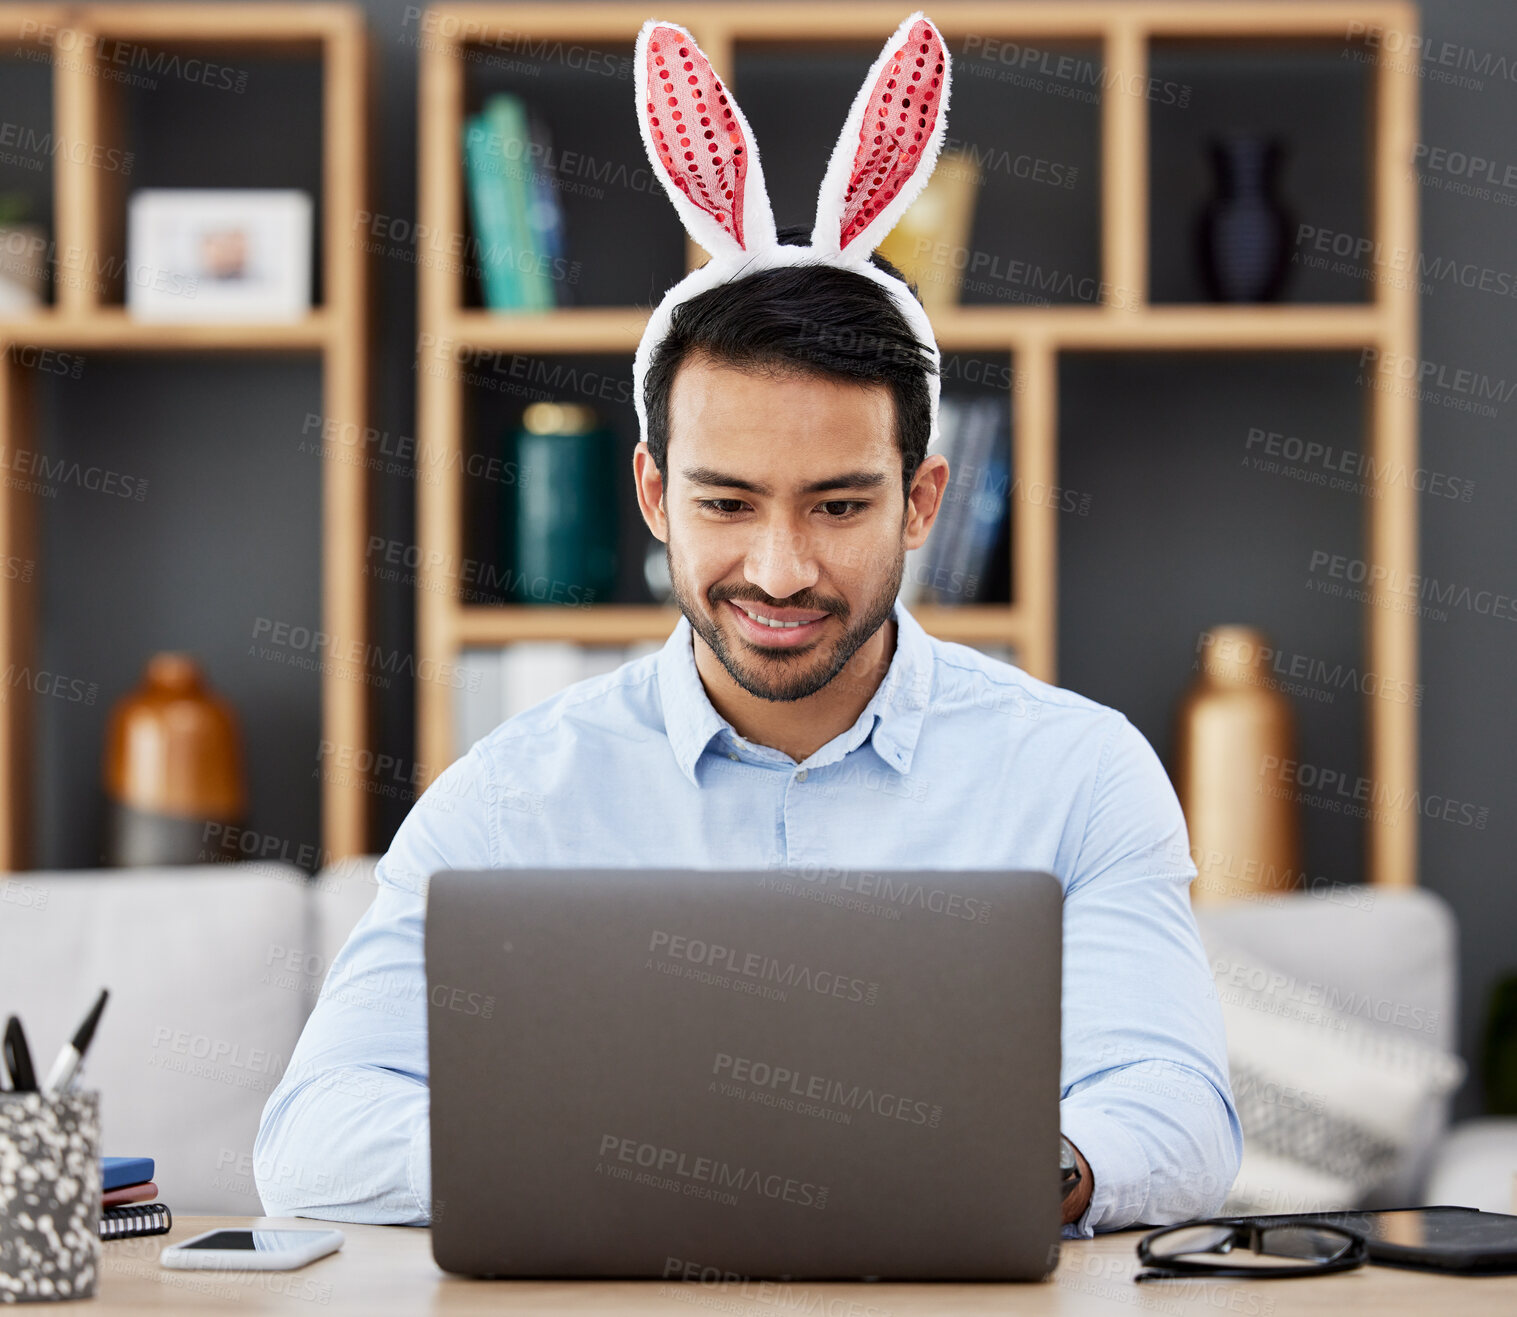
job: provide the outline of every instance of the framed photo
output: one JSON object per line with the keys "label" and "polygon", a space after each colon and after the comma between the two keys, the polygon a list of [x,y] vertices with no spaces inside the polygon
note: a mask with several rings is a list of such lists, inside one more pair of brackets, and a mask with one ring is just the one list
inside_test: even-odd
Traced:
{"label": "framed photo", "polygon": [[126,283],[126,304],[130,315],[143,320],[193,322],[300,319],[312,309],[313,199],[301,190],[233,189],[142,189],[133,194],[129,202]]}

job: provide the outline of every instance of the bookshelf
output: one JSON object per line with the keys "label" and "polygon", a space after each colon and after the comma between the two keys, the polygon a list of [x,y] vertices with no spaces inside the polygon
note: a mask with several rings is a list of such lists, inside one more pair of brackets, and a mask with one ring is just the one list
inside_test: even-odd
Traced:
{"label": "bookshelf", "polygon": [[[123,121],[118,85],[101,66],[102,43],[122,43],[201,55],[319,59],[321,80],[321,161],[320,306],[292,323],[163,324],[134,321],[120,300],[126,202],[121,174],[92,167],[84,153],[54,153],[52,234],[56,253],[117,273],[98,280],[55,277],[56,299],[33,314],[0,321],[0,445],[26,447],[35,424],[28,375],[18,363],[18,350],[45,349],[115,353],[309,354],[320,361],[323,414],[344,433],[362,433],[368,414],[368,275],[362,248],[349,240],[352,217],[364,209],[368,186],[369,45],[361,14],[349,4],[208,3],[90,6],[0,5],[0,54],[48,63],[52,80],[52,132],[61,141],[109,145],[122,141]],[[369,521],[363,464],[323,459],[322,478],[322,627],[367,654],[365,551]],[[34,710],[13,693],[0,703],[0,870],[24,869],[31,851]],[[369,685],[354,667],[328,664],[321,679],[322,740],[353,749],[356,763],[369,743]],[[368,850],[368,790],[361,774],[322,774],[322,848],[334,859]],[[10,672],[28,666],[37,650],[38,586],[47,573],[41,562],[32,581],[0,577],[0,667]],[[0,555],[37,560],[38,500],[6,486],[0,493]]]}
{"label": "bookshelf", "polygon": [[[1153,303],[1149,296],[1149,102],[1121,88],[1143,86],[1154,44],[1183,42],[1235,51],[1251,43],[1349,46],[1366,31],[1417,32],[1417,10],[1401,0],[1366,3],[1160,3],[963,3],[947,0],[928,9],[956,58],[968,37],[1089,44],[1099,50],[1109,91],[1099,99],[1100,271],[1104,285],[1123,294],[1092,305],[1010,306],[962,305],[932,317],[941,350],[1010,353],[1016,384],[1009,397],[1014,469],[1026,489],[1058,484],[1058,361],[1064,352],[1340,352],[1369,348],[1416,358],[1418,329],[1415,287],[1380,280],[1364,303],[1231,306]],[[614,3],[569,6],[469,4],[437,6],[427,12],[420,84],[420,222],[436,234],[466,233],[463,171],[458,149],[471,57],[505,41],[602,43],[628,49],[650,11],[643,5]],[[464,604],[442,571],[425,567],[418,591],[418,657],[439,664],[453,661],[462,647],[546,639],[610,645],[666,636],[679,617],[673,608],[612,604],[582,608]],[[494,313],[467,306],[462,269],[423,265],[418,275],[422,340],[477,351],[624,354],[629,364],[648,311],[637,307],[569,306],[545,313]],[[925,628],[943,639],[1014,646],[1020,665],[1039,678],[1057,680],[1058,513],[1044,502],[1014,495],[1011,543],[1011,603],[914,608]],[[906,11],[869,0],[863,3],[677,4],[659,13],[688,27],[741,102],[744,83],[734,75],[739,41],[802,47],[849,44],[875,52]],[[1373,62],[1368,76],[1366,198],[1369,236],[1385,249],[1415,249],[1417,218],[1412,156],[1417,120],[1417,71],[1403,60]],[[1366,698],[1366,773],[1393,798],[1410,799],[1417,786],[1416,706]],[[1365,508],[1365,557],[1397,577],[1417,571],[1417,495],[1403,483],[1385,482]],[[1376,592],[1365,606],[1365,663],[1385,679],[1417,684],[1417,622]],[[466,445],[465,385],[460,371],[420,372],[418,440],[456,462]],[[1381,468],[1416,467],[1416,401],[1375,390],[1364,403],[1364,448]],[[1416,883],[1417,814],[1375,810],[1366,828],[1366,881],[1398,886]],[[463,500],[458,481],[441,481],[419,490],[418,541],[426,561],[458,562],[464,553]],[[435,683],[418,682],[418,758],[433,776],[454,757],[450,692]],[[688,269],[705,261],[703,249],[686,242]]]}

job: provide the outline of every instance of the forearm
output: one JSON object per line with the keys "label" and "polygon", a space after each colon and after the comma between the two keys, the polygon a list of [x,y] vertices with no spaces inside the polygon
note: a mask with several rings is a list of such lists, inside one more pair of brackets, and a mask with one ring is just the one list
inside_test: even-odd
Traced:
{"label": "forearm", "polygon": [[[1159,1225],[1213,1214],[1219,1209],[1237,1171],[1242,1140],[1232,1108],[1209,1078],[1186,1066],[1168,1061],[1143,1061],[1106,1071],[1073,1090],[1061,1104],[1061,1129],[1088,1159],[1092,1188],[1080,1234],[1119,1229],[1135,1224]],[[1080,1222],[1080,1214],[1066,1215],[1066,1222]]]}
{"label": "forearm", "polygon": [[279,1216],[294,1215],[373,1224],[428,1224],[431,1212],[429,1141],[429,1089],[424,1081],[373,1065],[349,1064],[318,1070],[303,1079],[287,1074],[265,1112],[254,1149],[255,1181],[266,1214]]}

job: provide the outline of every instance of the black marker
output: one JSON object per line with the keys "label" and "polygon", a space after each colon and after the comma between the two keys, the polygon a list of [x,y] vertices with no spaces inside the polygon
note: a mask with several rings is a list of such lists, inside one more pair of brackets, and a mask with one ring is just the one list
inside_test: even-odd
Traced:
{"label": "black marker", "polygon": [[12,1091],[17,1093],[37,1091],[37,1086],[24,1031],[18,1018],[13,1015],[8,1020],[3,1044],[5,1063],[11,1077]]}
{"label": "black marker", "polygon": [[98,999],[70,1042],[60,1052],[48,1076],[45,1090],[47,1097],[54,1098],[62,1095],[73,1081],[91,1041],[108,996],[108,990],[102,989]]}

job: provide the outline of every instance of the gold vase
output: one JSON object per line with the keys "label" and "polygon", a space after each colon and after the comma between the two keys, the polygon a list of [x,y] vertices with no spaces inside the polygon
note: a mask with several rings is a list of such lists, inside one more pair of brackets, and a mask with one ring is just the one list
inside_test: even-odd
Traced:
{"label": "gold vase", "polygon": [[230,703],[209,688],[197,663],[185,653],[165,652],[155,654],[147,664],[141,684],[114,704],[108,719],[103,767],[107,806],[106,864],[117,868],[206,863],[237,858],[230,841],[246,810],[246,788],[239,723]]}
{"label": "gold vase", "polygon": [[1282,778],[1278,767],[1295,759],[1295,720],[1289,699],[1273,687],[1266,661],[1268,642],[1260,630],[1230,624],[1209,629],[1200,639],[1195,678],[1178,708],[1175,755],[1177,792],[1187,821],[1191,850],[1199,875],[1191,887],[1193,903],[1225,901],[1294,888],[1301,882],[1298,809],[1290,783]]}

